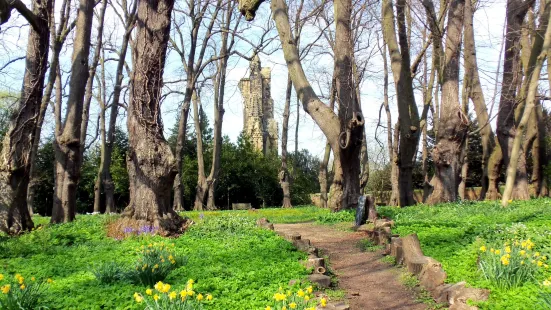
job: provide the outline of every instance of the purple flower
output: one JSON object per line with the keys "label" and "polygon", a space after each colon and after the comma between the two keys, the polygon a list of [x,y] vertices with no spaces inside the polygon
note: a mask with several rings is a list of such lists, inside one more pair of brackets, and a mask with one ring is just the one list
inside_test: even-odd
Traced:
{"label": "purple flower", "polygon": [[125,234],[129,234],[133,232],[134,231],[132,227],[125,227],[123,231]]}
{"label": "purple flower", "polygon": [[204,217],[204,213],[200,213],[199,218],[202,220]]}
{"label": "purple flower", "polygon": [[138,232],[138,235],[143,234],[154,234],[157,230],[157,228],[153,226],[145,225],[146,226],[141,226]]}

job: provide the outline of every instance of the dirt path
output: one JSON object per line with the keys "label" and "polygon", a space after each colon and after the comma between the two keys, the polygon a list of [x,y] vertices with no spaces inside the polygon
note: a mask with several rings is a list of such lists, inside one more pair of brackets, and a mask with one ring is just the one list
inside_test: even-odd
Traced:
{"label": "dirt path", "polygon": [[426,309],[425,305],[416,301],[413,292],[405,287],[399,280],[399,274],[394,268],[380,261],[382,256],[381,251],[375,252],[361,252],[357,245],[360,239],[365,238],[363,234],[336,230],[326,226],[307,223],[300,224],[275,224],[275,230],[283,233],[297,232],[305,239],[310,239],[311,243],[329,257],[330,266],[339,280],[339,287],[347,292],[346,298],[351,310],[373,310],[390,309],[417,310]]}

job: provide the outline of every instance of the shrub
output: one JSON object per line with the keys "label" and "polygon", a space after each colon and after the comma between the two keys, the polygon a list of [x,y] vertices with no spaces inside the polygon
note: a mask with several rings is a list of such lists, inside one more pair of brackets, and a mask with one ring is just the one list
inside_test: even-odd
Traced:
{"label": "shrub", "polygon": [[519,286],[529,281],[533,281],[540,268],[548,269],[548,265],[546,263],[547,257],[537,252],[532,251],[535,245],[530,239],[520,241],[516,240],[507,242],[501,247],[490,247],[489,250],[485,244],[480,247],[481,253],[479,267],[485,278],[491,281],[498,287],[507,289]]}
{"label": "shrub", "polygon": [[134,298],[137,303],[146,303],[146,310],[182,310],[191,309],[189,310],[203,309],[203,303],[212,301],[213,297],[209,294],[204,295],[200,293],[197,295],[193,288],[194,281],[190,279],[187,283],[186,288],[181,290],[171,290],[171,285],[167,283],[159,282],[155,284],[154,289],[146,289],[145,294],[137,293],[139,292],[134,293]]}
{"label": "shrub", "polygon": [[[305,288],[300,288],[295,292],[289,289],[286,291],[281,287],[279,287],[278,291],[274,294],[275,304],[274,308],[267,306],[264,310],[286,309],[309,310],[315,310],[315,305],[314,307],[315,302],[311,300],[313,296],[312,294],[313,290],[312,286]],[[322,298],[321,303],[322,307],[326,307],[327,301],[325,298]]]}
{"label": "shrub", "polygon": [[124,278],[125,273],[123,268],[117,263],[113,262],[109,262],[98,266],[92,272],[98,281],[105,284],[111,284],[116,282]]}
{"label": "shrub", "polygon": [[143,245],[137,250],[140,255],[133,271],[129,272],[129,277],[131,281],[137,284],[141,284],[147,286],[152,286],[159,281],[163,281],[171,271],[184,264],[184,259],[176,256],[174,252],[174,244],[167,245],[163,242],[154,244],[150,243],[147,247]]}
{"label": "shrub", "polygon": [[[25,282],[25,279],[19,274],[15,274],[15,281],[9,281],[0,287],[1,294],[0,297],[0,309],[7,310],[19,310],[42,309],[47,308],[39,306],[39,298],[43,295],[44,289],[44,282],[37,282],[33,276],[30,282]],[[4,280],[4,276],[0,274],[0,281]],[[52,280],[48,279],[48,284]]]}

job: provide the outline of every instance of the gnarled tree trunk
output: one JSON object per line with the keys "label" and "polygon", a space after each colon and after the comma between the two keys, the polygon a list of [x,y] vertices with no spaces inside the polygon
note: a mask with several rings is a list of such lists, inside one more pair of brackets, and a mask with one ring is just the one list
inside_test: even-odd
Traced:
{"label": "gnarled tree trunk", "polygon": [[160,109],[161,92],[163,84],[163,73],[165,64],[167,45],[171,22],[171,16],[174,0],[162,0],[156,1],[138,0],[136,36],[133,43],[133,61],[132,86],[128,111],[129,153],[127,157],[127,162],[130,184],[130,202],[123,214],[123,218],[128,218],[149,224],[159,228],[161,233],[168,234],[180,232],[183,227],[184,221],[171,207],[171,188],[177,171],[174,157],[167,142],[164,137]]}
{"label": "gnarled tree trunk", "polygon": [[38,1],[33,1],[33,12],[40,27],[41,31],[31,27],[29,35],[26,56],[25,73],[19,101],[10,118],[10,126],[3,140],[0,164],[0,191],[1,195],[0,206],[0,231],[11,234],[15,234],[32,229],[34,225],[27,206],[27,192],[30,176],[31,152],[35,139],[40,139],[35,134],[36,126],[41,104],[42,94],[47,67],[49,35],[48,23],[53,1],[49,0]]}
{"label": "gnarled tree trunk", "polygon": [[452,0],[449,7],[447,32],[446,37],[445,59],[443,70],[442,100],[437,139],[437,143],[432,152],[435,168],[435,174],[432,181],[433,191],[426,202],[431,204],[458,200],[458,188],[460,181],[461,163],[461,155],[466,135],[468,120],[461,110],[459,95],[459,61],[461,45],[465,0]]}
{"label": "gnarled tree trunk", "polygon": [[290,105],[292,90],[292,81],[289,75],[287,84],[286,93],[285,103],[283,115],[282,139],[281,146],[282,150],[281,161],[281,168],[279,172],[279,179],[283,192],[283,200],[282,207],[287,208],[292,207],[290,194],[289,173],[287,167],[287,146],[288,128],[290,109]]}

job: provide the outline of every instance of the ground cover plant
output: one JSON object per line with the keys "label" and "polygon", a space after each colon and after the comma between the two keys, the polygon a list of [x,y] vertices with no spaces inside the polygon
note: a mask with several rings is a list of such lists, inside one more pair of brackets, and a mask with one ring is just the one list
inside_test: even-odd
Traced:
{"label": "ground cover plant", "polygon": [[[307,255],[295,250],[292,245],[271,231],[256,228],[255,218],[267,217],[274,222],[292,221],[298,219],[314,220],[320,212],[312,208],[299,208],[289,210],[266,209],[257,212],[243,211],[189,213],[196,222],[186,233],[178,238],[168,239],[145,233],[139,234],[128,233],[128,237],[118,240],[107,237],[105,227],[117,217],[106,215],[81,215],[72,223],[52,226],[46,225],[48,218],[35,217],[35,222],[41,226],[29,233],[16,237],[0,236],[0,273],[6,279],[13,279],[17,273],[26,279],[52,279],[52,283],[45,285],[38,297],[38,304],[54,309],[143,309],[154,300],[155,294],[147,295],[148,289],[155,290],[149,278],[136,282],[128,273],[137,267],[148,271],[147,276],[153,278],[155,266],[154,260],[164,258],[166,264],[172,266],[161,281],[179,292],[187,286],[189,278],[194,280],[195,299],[189,299],[188,304],[198,302],[197,297],[202,299],[200,304],[206,309],[263,309],[273,301],[274,292],[291,280],[305,278],[307,270],[298,262]],[[166,294],[157,293],[159,300],[165,302],[171,301],[171,290]],[[163,249],[157,248],[154,257],[147,256],[145,252],[163,243]],[[5,298],[7,294],[0,293],[0,299]],[[146,264],[146,258],[153,261]]]}
{"label": "ground cover plant", "polygon": [[536,199],[528,201],[513,201],[507,208],[503,208],[496,202],[464,202],[431,206],[420,205],[406,208],[384,207],[379,208],[380,215],[390,217],[397,222],[393,232],[403,236],[413,233],[417,233],[425,255],[430,256],[440,261],[448,275],[447,283],[466,281],[471,286],[490,289],[491,293],[488,301],[479,305],[481,309],[549,309],[549,290],[551,273],[547,262],[551,249],[551,199]]}

